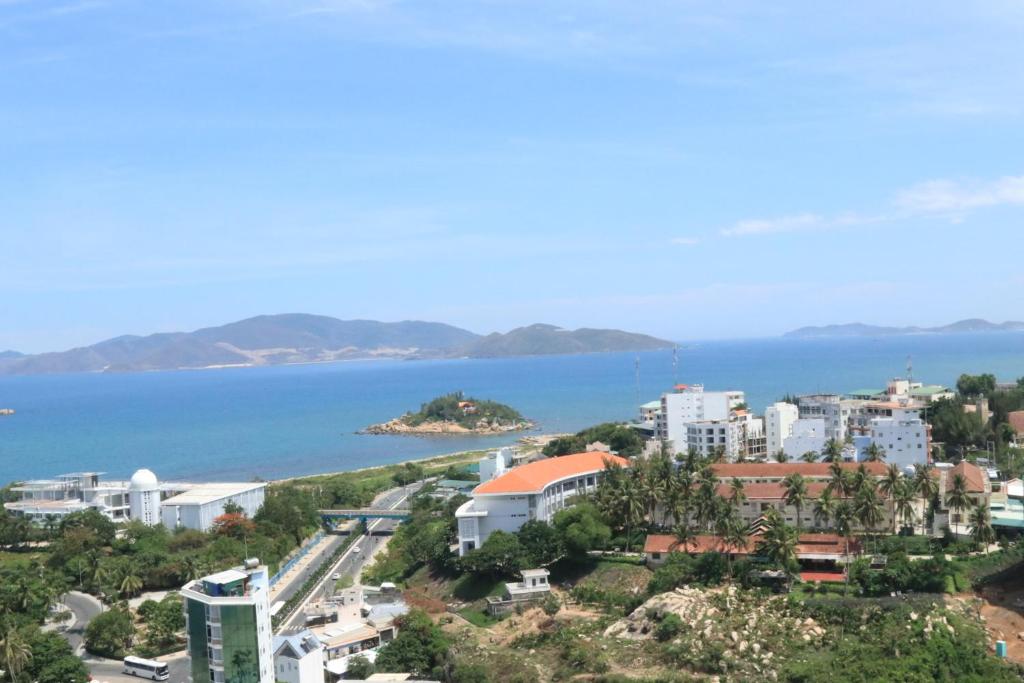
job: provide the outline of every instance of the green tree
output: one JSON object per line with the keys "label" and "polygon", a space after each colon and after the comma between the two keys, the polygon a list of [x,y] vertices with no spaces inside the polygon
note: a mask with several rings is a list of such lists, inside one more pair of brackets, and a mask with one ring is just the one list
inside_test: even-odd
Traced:
{"label": "green tree", "polygon": [[866,461],[871,462],[879,462],[885,459],[886,454],[884,449],[873,441],[865,448]]}
{"label": "green tree", "polygon": [[346,672],[346,678],[358,680],[364,680],[370,677],[375,671],[374,664],[370,662],[368,658],[360,653],[349,657]]}
{"label": "green tree", "polygon": [[794,506],[796,510],[796,526],[798,534],[802,527],[802,509],[807,500],[808,492],[807,485],[801,474],[795,472],[786,476],[782,481],[785,503]]}
{"label": "green tree", "polygon": [[374,669],[380,672],[409,673],[418,678],[431,678],[444,661],[450,644],[442,630],[421,610],[413,610],[397,620],[398,636],[379,650]]}
{"label": "green tree", "polygon": [[963,474],[955,473],[951,480],[951,484],[946,496],[946,503],[948,508],[954,511],[955,515],[953,523],[962,523],[962,511],[971,505],[971,499],[968,490],[967,480]]}
{"label": "green tree", "polygon": [[995,392],[997,381],[993,374],[984,374],[976,375],[962,374],[958,379],[956,385],[958,393],[965,398],[972,398],[984,395],[989,395]]}
{"label": "green tree", "polygon": [[587,444],[598,442],[608,445],[611,450],[624,457],[632,457],[640,454],[643,448],[644,443],[642,438],[637,431],[627,425],[619,423],[603,423],[580,431],[571,436],[557,438],[549,442],[543,449],[544,455],[551,457],[583,452]]}
{"label": "green tree", "polygon": [[490,576],[496,578],[513,578],[518,570],[522,568],[524,553],[517,537],[513,534],[498,530],[491,533],[481,546],[462,557],[461,564],[464,569],[474,574]]}
{"label": "green tree", "polygon": [[917,495],[911,482],[902,480],[893,493],[893,497],[895,513],[903,523],[903,526],[913,526],[915,522],[915,506]]}
{"label": "green tree", "polygon": [[546,522],[537,520],[530,520],[521,527],[517,533],[525,563],[530,567],[538,567],[549,564],[558,558],[562,553],[558,531]]}
{"label": "green tree", "polygon": [[134,637],[135,631],[131,616],[125,609],[113,609],[102,613],[93,619],[85,629],[85,646],[88,651],[97,655],[110,658],[121,658],[131,646]]}
{"label": "green tree", "polygon": [[995,541],[995,533],[991,524],[991,517],[988,505],[982,500],[972,507],[970,515],[971,534],[976,543],[984,549],[987,555],[989,545]]}
{"label": "green tree", "polygon": [[832,462],[841,462],[844,444],[840,441],[836,439],[828,439],[821,451],[822,459]]}
{"label": "green tree", "polygon": [[797,530],[785,524],[778,512],[772,509],[767,516],[765,529],[756,547],[757,551],[769,560],[791,572],[796,564],[796,546],[798,542],[798,534]]}
{"label": "green tree", "polygon": [[21,632],[9,624],[0,644],[0,651],[2,655],[5,667],[13,681],[18,681],[21,673],[25,670],[32,658],[32,648]]}
{"label": "green tree", "polygon": [[897,516],[896,511],[896,495],[903,478],[898,466],[892,462],[887,468],[885,474],[879,483],[879,489],[882,494],[887,497],[889,501],[892,526],[892,534],[896,533]]}
{"label": "green tree", "polygon": [[807,451],[800,456],[802,461],[806,463],[816,463],[819,459],[819,454],[813,451]]}
{"label": "green tree", "polygon": [[585,557],[588,551],[606,547],[611,538],[611,529],[605,524],[599,511],[592,503],[584,502],[557,512],[551,523],[557,532],[560,546],[564,548],[569,557],[577,560]]}
{"label": "green tree", "polygon": [[[826,487],[821,493],[815,503],[814,508],[814,515],[817,523],[822,526],[828,528],[837,503],[837,501],[829,487]],[[821,524],[823,520],[824,524]]]}

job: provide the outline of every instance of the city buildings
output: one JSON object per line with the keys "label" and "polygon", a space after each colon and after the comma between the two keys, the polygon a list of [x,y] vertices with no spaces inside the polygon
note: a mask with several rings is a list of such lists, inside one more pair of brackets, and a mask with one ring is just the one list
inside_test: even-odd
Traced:
{"label": "city buildings", "polygon": [[494,530],[515,532],[528,520],[550,521],[556,512],[573,503],[576,497],[595,490],[607,462],[628,467],[627,459],[602,452],[586,452],[541,460],[519,466],[476,487],[471,498],[456,511],[458,526],[460,556],[482,545]]}
{"label": "city buildings", "polygon": [[875,417],[870,420],[870,441],[884,450],[885,462],[896,464],[903,468],[930,462],[930,427],[921,419],[918,409],[894,409],[891,417]]}
{"label": "city buildings", "polygon": [[705,420],[691,422],[686,425],[686,451],[694,451],[703,457],[724,458],[731,461],[739,459],[760,459],[765,457],[767,452],[763,419],[754,417],[746,410],[739,409],[731,411],[725,419]]}
{"label": "city buildings", "polygon": [[262,482],[248,483],[215,483],[194,485],[186,491],[162,501],[160,508],[160,520],[169,530],[182,527],[204,531],[211,529],[215,518],[223,514],[225,506],[231,503],[239,505],[246,517],[253,517],[262,505],[265,497],[266,484]]}
{"label": "city buildings", "polygon": [[820,455],[828,439],[825,418],[818,417],[816,418],[801,418],[793,422],[790,428],[790,434],[784,438],[782,450],[789,458],[796,459],[810,452]]}
{"label": "city buildings", "polygon": [[690,385],[680,384],[675,387],[673,392],[663,394],[661,398],[661,408],[656,414],[655,437],[664,442],[671,442],[670,446],[679,451],[685,450],[687,442],[687,425],[700,421],[728,420],[731,412],[741,407],[745,400],[743,391],[729,391],[707,392],[701,384]]}
{"label": "city buildings", "polygon": [[229,683],[233,681],[247,681],[251,683],[275,683],[273,637],[270,614],[268,569],[255,559],[249,559],[240,567],[220,572],[190,582],[181,589],[186,619],[187,650],[191,661],[191,683]]}
{"label": "city buildings", "polygon": [[864,402],[859,400],[843,398],[835,394],[820,394],[816,395],[802,396],[798,398],[798,407],[799,417],[803,419],[818,418],[824,420],[824,435],[826,440],[845,441],[848,431],[851,417],[857,414]]}

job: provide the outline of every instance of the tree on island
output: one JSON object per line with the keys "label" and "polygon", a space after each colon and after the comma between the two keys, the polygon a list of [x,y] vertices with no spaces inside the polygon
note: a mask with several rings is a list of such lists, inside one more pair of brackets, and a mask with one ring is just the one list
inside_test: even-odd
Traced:
{"label": "tree on island", "polygon": [[582,430],[571,436],[556,437],[543,447],[543,454],[550,457],[584,452],[588,444],[600,442],[608,446],[611,450],[624,457],[632,457],[640,454],[643,448],[643,439],[636,430],[624,424],[618,423],[603,423]]}
{"label": "tree on island", "polygon": [[519,412],[507,405],[493,401],[464,396],[462,392],[454,392],[433,399],[423,404],[418,412],[408,414],[400,419],[407,425],[414,427],[430,422],[454,423],[468,429],[473,429],[482,421],[492,424],[496,423],[503,426],[529,423]]}

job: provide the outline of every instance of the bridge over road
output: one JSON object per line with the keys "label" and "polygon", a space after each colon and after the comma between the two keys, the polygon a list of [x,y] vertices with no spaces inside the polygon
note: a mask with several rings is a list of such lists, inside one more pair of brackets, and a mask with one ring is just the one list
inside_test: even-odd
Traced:
{"label": "bridge over road", "polygon": [[367,520],[376,519],[406,520],[411,514],[411,510],[407,509],[367,508],[362,509],[331,509],[319,510],[318,513],[322,519],[328,522],[349,519],[357,519],[364,522]]}

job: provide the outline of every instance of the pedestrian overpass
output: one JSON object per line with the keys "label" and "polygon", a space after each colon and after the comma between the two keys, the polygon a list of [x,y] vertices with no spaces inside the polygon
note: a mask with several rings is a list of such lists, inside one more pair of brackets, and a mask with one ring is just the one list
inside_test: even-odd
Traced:
{"label": "pedestrian overpass", "polygon": [[412,510],[401,508],[364,508],[362,509],[329,509],[319,510],[318,513],[325,523],[333,524],[343,520],[358,520],[364,524],[369,520],[388,519],[403,521],[409,518]]}

